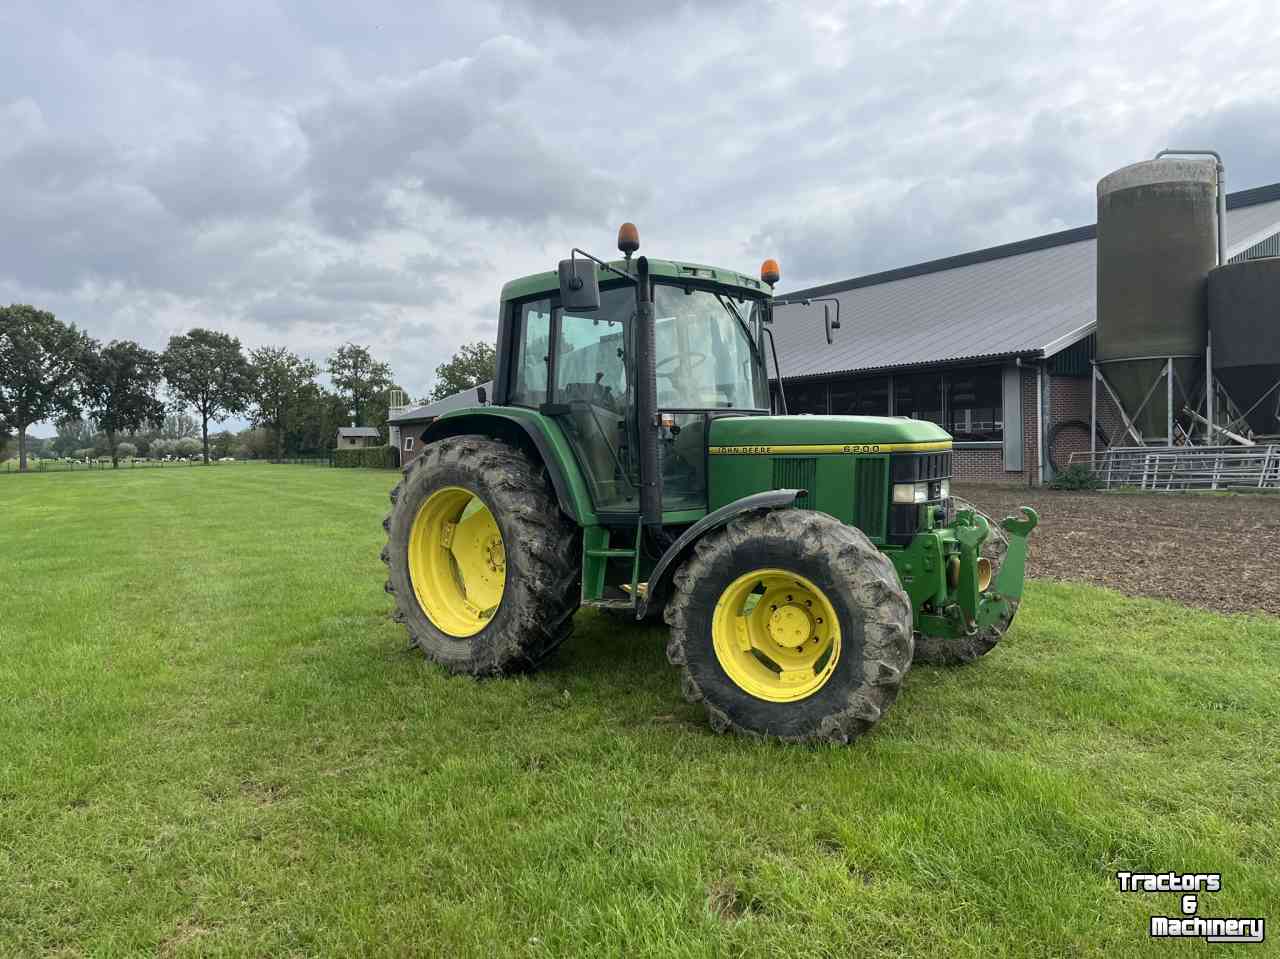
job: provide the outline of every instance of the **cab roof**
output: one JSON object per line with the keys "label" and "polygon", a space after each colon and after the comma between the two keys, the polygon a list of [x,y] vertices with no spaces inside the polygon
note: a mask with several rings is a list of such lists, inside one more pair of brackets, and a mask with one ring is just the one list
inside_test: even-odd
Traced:
{"label": "cab roof", "polygon": [[[771,289],[762,281],[728,269],[686,262],[650,258],[648,262],[650,275],[654,277],[715,283],[735,288],[754,296],[771,295]],[[559,291],[558,273],[553,270],[511,280],[502,287],[501,298],[503,302]],[[609,264],[617,269],[634,273],[636,260],[629,263],[624,260],[614,260]],[[597,279],[601,284],[618,279],[616,275],[596,266]]]}

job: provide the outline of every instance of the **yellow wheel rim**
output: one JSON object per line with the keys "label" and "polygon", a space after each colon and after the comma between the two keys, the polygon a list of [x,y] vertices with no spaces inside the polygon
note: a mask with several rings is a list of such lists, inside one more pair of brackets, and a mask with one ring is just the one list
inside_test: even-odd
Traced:
{"label": "yellow wheel rim", "polygon": [[784,570],[768,568],[756,570],[738,577],[724,590],[715,608],[712,622],[713,646],[720,665],[735,684],[753,697],[774,702],[790,702],[810,697],[826,683],[840,661],[841,637],[837,615],[828,597],[808,579]]}
{"label": "yellow wheel rim", "polygon": [[504,591],[506,575],[505,548],[501,534],[488,507],[470,491],[459,487],[446,487],[432,493],[417,511],[411,528],[408,549],[409,571],[417,601],[432,624],[449,636],[464,638],[475,635],[487,625],[498,608]]}

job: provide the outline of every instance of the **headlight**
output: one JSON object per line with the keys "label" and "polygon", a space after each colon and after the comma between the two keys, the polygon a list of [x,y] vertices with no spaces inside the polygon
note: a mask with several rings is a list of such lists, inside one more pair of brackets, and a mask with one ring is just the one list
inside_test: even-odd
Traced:
{"label": "headlight", "polygon": [[950,483],[949,479],[944,479],[941,481],[940,492],[940,498],[945,499],[950,496]]}
{"label": "headlight", "polygon": [[914,483],[894,484],[893,489],[892,501],[896,504],[906,504],[923,503],[928,500],[928,482]]}

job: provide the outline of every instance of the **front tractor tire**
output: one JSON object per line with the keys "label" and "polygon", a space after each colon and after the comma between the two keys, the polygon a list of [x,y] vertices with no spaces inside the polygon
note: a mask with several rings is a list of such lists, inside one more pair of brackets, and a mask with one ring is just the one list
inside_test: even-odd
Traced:
{"label": "front tractor tire", "polygon": [[404,479],[391,491],[392,511],[383,522],[388,538],[381,557],[390,569],[386,589],[395,599],[394,617],[404,624],[414,642],[430,660],[455,673],[480,676],[501,674],[534,667],[568,638],[579,602],[579,529],[561,513],[542,468],[515,447],[481,436],[458,436],[431,443],[405,470]]}
{"label": "front tractor tire", "polygon": [[703,702],[712,728],[784,740],[846,743],[871,729],[895,700],[913,657],[912,612],[891,562],[860,531],[819,512],[796,509],[746,513],[696,543],[693,555],[679,569],[665,619],[672,629],[667,651],[670,662],[681,669],[683,694],[691,702]]}

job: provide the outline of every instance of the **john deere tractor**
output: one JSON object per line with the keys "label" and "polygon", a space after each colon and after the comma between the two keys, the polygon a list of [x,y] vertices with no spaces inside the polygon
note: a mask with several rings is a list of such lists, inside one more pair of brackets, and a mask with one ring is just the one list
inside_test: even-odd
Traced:
{"label": "john deere tractor", "polygon": [[[625,223],[618,237],[624,259],[606,262],[577,249],[553,271],[510,281],[501,292],[497,371],[491,395],[435,419],[419,437],[422,450],[393,491],[384,552],[396,616],[428,658],[458,674],[497,675],[537,666],[568,637],[580,606],[614,610],[638,621],[662,616],[671,628],[666,652],[690,701],[703,703],[712,727],[783,739],[846,742],[874,727],[892,703],[913,661],[969,662],[994,648],[1013,618],[1022,590],[1027,536],[1038,520],[1029,508],[999,525],[951,496],[952,439],[931,422],[898,417],[785,415],[785,397],[771,396],[768,354],[779,377],[771,333],[778,266],[766,260],[759,280],[720,268],[634,256],[640,246],[634,226]],[[838,304],[823,303],[828,338],[839,324]]]}

